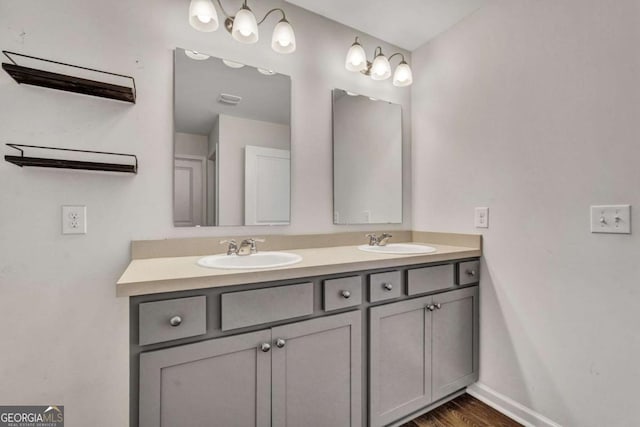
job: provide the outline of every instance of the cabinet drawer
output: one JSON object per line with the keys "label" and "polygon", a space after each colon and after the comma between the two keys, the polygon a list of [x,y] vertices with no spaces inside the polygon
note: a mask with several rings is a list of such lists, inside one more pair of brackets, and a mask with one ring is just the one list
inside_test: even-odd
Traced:
{"label": "cabinet drawer", "polygon": [[308,283],[299,284],[221,294],[221,327],[223,331],[271,322],[313,314],[313,283]]}
{"label": "cabinet drawer", "polygon": [[360,305],[362,302],[362,280],[360,276],[353,276],[344,278],[325,280],[324,283],[324,310],[329,311]]}
{"label": "cabinet drawer", "polygon": [[369,277],[369,302],[376,302],[396,298],[401,296],[401,274],[399,270],[390,272],[371,274]]}
{"label": "cabinet drawer", "polygon": [[451,264],[445,265],[408,270],[408,294],[413,295],[436,291],[449,288],[454,286],[454,266]]}
{"label": "cabinet drawer", "polygon": [[469,262],[458,263],[458,285],[465,285],[479,282],[480,270],[480,265],[479,261],[467,261]]}
{"label": "cabinet drawer", "polygon": [[206,332],[206,296],[201,296],[143,303],[139,305],[139,342],[140,346],[205,334]]}

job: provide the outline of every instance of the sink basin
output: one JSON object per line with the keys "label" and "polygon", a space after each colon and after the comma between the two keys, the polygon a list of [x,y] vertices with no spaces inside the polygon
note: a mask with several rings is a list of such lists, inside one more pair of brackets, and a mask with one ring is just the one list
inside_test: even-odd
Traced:
{"label": "sink basin", "polygon": [[303,260],[300,255],[283,252],[258,252],[258,253],[245,256],[231,255],[224,254],[208,256],[201,258],[197,261],[198,265],[206,268],[229,269],[257,269],[281,267],[295,264]]}
{"label": "sink basin", "polygon": [[387,254],[407,255],[426,254],[436,252],[436,249],[430,246],[418,244],[400,243],[393,243],[382,246],[378,246],[362,245],[357,248],[363,251]]}

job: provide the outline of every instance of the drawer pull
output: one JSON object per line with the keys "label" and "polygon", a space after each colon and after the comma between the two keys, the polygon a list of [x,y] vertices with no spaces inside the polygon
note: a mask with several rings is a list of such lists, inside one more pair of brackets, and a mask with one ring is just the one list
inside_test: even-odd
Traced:
{"label": "drawer pull", "polygon": [[431,304],[431,305],[426,306],[426,309],[429,311],[434,311],[436,309],[435,305]]}
{"label": "drawer pull", "polygon": [[474,277],[476,274],[475,270],[466,270],[465,274],[466,273],[469,276]]}
{"label": "drawer pull", "polygon": [[285,347],[286,343],[287,342],[283,339],[277,339],[275,343],[278,348],[282,348]]}
{"label": "drawer pull", "polygon": [[435,309],[441,309],[442,305],[440,303],[436,303],[438,304],[435,304]]}
{"label": "drawer pull", "polygon": [[169,322],[172,327],[175,327],[180,326],[183,320],[181,316],[174,316],[170,318]]}
{"label": "drawer pull", "polygon": [[260,348],[262,352],[269,352],[271,348],[271,345],[268,343],[262,343]]}
{"label": "drawer pull", "polygon": [[385,283],[384,282],[383,287],[386,291],[391,291],[393,288],[393,284],[391,283]]}
{"label": "drawer pull", "polygon": [[351,292],[347,290],[343,290],[342,292],[341,290],[341,294],[345,299],[349,299],[351,295]]}

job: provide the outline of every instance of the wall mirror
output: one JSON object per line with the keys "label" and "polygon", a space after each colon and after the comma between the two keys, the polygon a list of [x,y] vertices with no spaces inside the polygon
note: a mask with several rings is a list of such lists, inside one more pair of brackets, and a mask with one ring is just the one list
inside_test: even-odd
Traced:
{"label": "wall mirror", "polygon": [[211,226],[277,225],[290,223],[290,122],[291,86],[290,77],[265,69],[257,68],[183,49],[175,49],[174,57],[174,225],[178,227]]}
{"label": "wall mirror", "polygon": [[402,109],[400,105],[378,100],[339,89],[333,89],[333,138],[334,224],[395,224],[402,223]]}

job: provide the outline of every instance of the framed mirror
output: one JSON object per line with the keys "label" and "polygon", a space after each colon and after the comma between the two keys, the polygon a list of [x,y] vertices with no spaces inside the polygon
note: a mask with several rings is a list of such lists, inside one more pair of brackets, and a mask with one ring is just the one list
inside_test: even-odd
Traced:
{"label": "framed mirror", "polygon": [[257,68],[183,49],[176,49],[174,53],[174,196],[173,201],[175,227],[269,225],[284,225],[290,223],[290,134],[291,84],[290,77],[265,69]]}
{"label": "framed mirror", "polygon": [[333,158],[334,202],[334,224],[402,224],[402,109],[400,105],[378,100],[339,89],[333,89]]}

